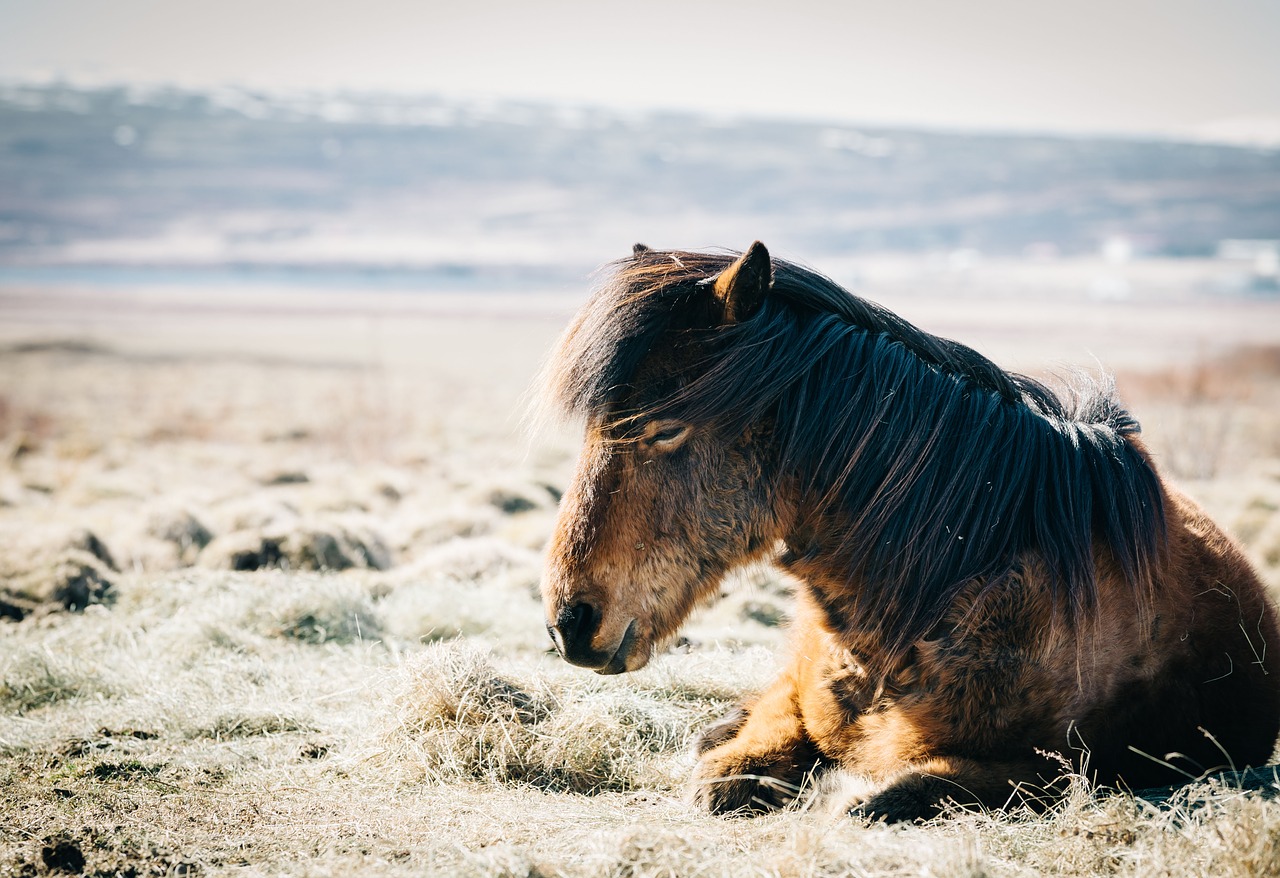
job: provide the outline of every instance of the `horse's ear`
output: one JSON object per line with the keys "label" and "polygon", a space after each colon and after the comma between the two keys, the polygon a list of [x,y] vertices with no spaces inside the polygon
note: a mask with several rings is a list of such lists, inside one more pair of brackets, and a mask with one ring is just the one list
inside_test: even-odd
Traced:
{"label": "horse's ear", "polygon": [[633,245],[633,258],[641,258],[646,253],[650,252],[651,248],[644,244],[638,242]]}
{"label": "horse's ear", "polygon": [[752,317],[759,309],[772,286],[772,265],[768,251],[761,242],[755,241],[743,255],[716,277],[713,288],[714,295],[723,307],[724,321],[729,324],[740,323]]}

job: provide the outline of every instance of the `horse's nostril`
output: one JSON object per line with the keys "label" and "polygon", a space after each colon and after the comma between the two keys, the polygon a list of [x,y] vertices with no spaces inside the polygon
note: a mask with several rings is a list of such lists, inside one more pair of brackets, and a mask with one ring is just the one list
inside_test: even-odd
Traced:
{"label": "horse's nostril", "polygon": [[566,628],[571,639],[578,643],[584,640],[590,640],[594,633],[598,620],[598,615],[591,605],[584,602],[576,604],[569,609],[571,623]]}
{"label": "horse's nostril", "polygon": [[562,609],[558,616],[552,632],[552,636],[563,655],[567,658],[589,651],[591,641],[600,623],[601,615],[597,609],[584,601]]}

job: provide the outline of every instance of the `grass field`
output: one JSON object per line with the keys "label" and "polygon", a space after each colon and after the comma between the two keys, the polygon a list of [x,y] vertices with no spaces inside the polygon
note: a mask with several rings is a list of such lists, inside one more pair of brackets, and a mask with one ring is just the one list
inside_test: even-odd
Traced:
{"label": "grass field", "polygon": [[[522,438],[519,413],[537,364],[570,314],[574,297],[418,296],[176,291],[0,290],[0,875],[206,875],[817,876],[1280,875],[1280,803],[1200,783],[1162,810],[1125,796],[1097,797],[1079,778],[1066,804],[1049,815],[964,813],[923,826],[873,827],[827,811],[820,801],[756,820],[707,818],[685,803],[692,736],[770,677],[784,641],[790,586],[769,570],[745,571],[667,653],[637,674],[603,679],[550,656],[537,591],[542,551],[576,451],[574,430]],[[932,298],[898,293],[886,302],[929,329],[972,342],[1004,364],[1039,373],[1065,363],[1110,363],[1166,473],[1192,493],[1244,543],[1270,585],[1280,591],[1280,303],[1182,301],[1167,308],[1029,299]]]}

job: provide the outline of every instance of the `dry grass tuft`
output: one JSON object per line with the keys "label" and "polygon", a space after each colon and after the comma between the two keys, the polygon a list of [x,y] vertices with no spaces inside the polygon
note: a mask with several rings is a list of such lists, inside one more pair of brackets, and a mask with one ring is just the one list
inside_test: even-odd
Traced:
{"label": "dry grass tuft", "polygon": [[[402,668],[403,681],[395,702],[396,725],[387,737],[396,763],[403,769],[412,767],[420,771],[424,780],[439,784],[478,779],[494,783],[531,782],[555,787],[557,774],[568,778],[568,773],[548,766],[542,756],[538,732],[534,728],[551,716],[557,706],[549,690],[527,690],[496,671],[487,656],[476,648],[455,643],[435,644]],[[585,778],[594,772],[579,771]]]}
{"label": "dry grass tuft", "polygon": [[220,714],[209,727],[197,730],[193,737],[206,737],[219,741],[231,739],[316,731],[311,725],[294,716],[273,712],[246,712],[237,711]]}
{"label": "dry grass tuft", "polygon": [[297,577],[288,590],[263,596],[261,602],[249,610],[250,627],[267,636],[287,638],[309,644],[347,644],[378,641],[382,636],[383,620],[366,586],[360,583],[332,579],[321,576]]}
{"label": "dry grass tuft", "polygon": [[336,526],[294,525],[286,529],[242,530],[222,535],[209,541],[199,553],[199,563],[206,568],[248,571],[270,568],[310,571],[338,571],[354,568],[385,569],[391,566],[390,554],[384,543],[374,534]]}
{"label": "dry grass tuft", "polygon": [[498,671],[487,654],[462,642],[435,644],[404,666],[395,705],[396,724],[385,735],[388,758],[405,770],[417,771],[424,781],[440,785],[475,779],[493,784],[527,784],[543,790],[588,794],[644,788],[670,790],[677,782],[677,767],[700,713],[654,690],[638,691],[578,678],[556,686],[527,674]]}
{"label": "dry grass tuft", "polygon": [[43,708],[78,699],[111,697],[120,694],[121,686],[103,676],[83,654],[55,652],[46,645],[33,645],[0,653],[0,705],[4,710],[23,715]]}
{"label": "dry grass tuft", "polygon": [[0,616],[20,620],[31,613],[59,609],[80,611],[93,604],[109,603],[115,599],[114,586],[118,568],[111,552],[97,535],[83,527],[24,528],[1,536],[3,548],[0,552]]}
{"label": "dry grass tuft", "polygon": [[435,574],[449,577],[458,582],[475,582],[484,580],[514,569],[533,571],[535,582],[540,570],[542,555],[493,537],[477,537],[452,539],[426,550],[406,567],[407,571]]}
{"label": "dry grass tuft", "polygon": [[183,566],[188,566],[194,563],[199,554],[213,539],[213,533],[190,510],[167,508],[152,512],[147,523],[147,533],[154,538],[173,545]]}

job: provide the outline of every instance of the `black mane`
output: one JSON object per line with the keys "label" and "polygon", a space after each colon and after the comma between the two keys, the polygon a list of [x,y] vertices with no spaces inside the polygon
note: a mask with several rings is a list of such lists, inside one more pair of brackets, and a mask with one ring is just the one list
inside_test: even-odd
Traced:
{"label": "black mane", "polygon": [[[789,474],[842,508],[850,523],[843,545],[862,561],[849,573],[860,580],[855,611],[863,620],[877,620],[891,644],[906,645],[938,623],[966,582],[1003,577],[1027,552],[1037,552],[1077,620],[1096,604],[1093,540],[1104,539],[1143,604],[1164,536],[1163,492],[1153,468],[1127,437],[1139,432],[1138,424],[1118,402],[1111,382],[1088,382],[1063,396],[1027,376],[1004,371],[969,347],[924,332],[891,312],[800,266],[774,259],[774,286],[758,314],[735,326],[689,332],[700,339],[701,360],[693,378],[655,407],[665,416],[739,429],[770,420]],[[564,413],[597,418],[615,417],[637,367],[665,332],[681,328],[710,293],[704,281],[724,270],[736,255],[647,250],[621,262],[568,330],[547,376],[550,398]]]}

